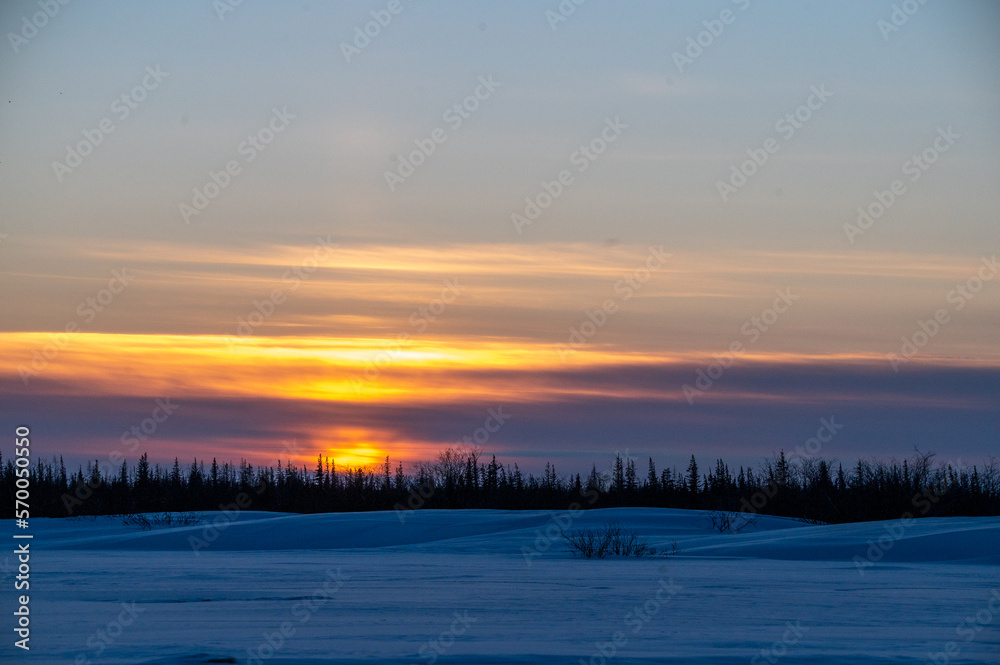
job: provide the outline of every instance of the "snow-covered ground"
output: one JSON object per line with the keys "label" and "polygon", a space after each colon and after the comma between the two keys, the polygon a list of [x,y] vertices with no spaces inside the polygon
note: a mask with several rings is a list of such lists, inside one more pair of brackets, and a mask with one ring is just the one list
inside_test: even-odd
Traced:
{"label": "snow-covered ground", "polygon": [[[31,653],[13,647],[15,556],[4,553],[4,621],[0,663],[306,663],[310,662],[479,663],[999,663],[1000,654],[1000,518],[957,518],[820,526],[767,516],[742,534],[714,534],[704,513],[683,510],[611,509],[570,516],[565,513],[486,511],[417,511],[400,517],[393,512],[312,515],[203,513],[208,525],[140,531],[111,519],[33,519],[31,527]],[[568,554],[558,532],[598,526],[613,520],[636,530],[658,549],[677,552],[648,559],[580,560]]]}

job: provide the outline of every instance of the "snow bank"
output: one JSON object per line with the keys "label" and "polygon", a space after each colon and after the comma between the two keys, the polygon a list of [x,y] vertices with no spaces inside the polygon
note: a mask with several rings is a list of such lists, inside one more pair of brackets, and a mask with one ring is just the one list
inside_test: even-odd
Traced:
{"label": "snow bank", "polygon": [[317,550],[402,548],[440,552],[476,552],[517,555],[541,542],[547,556],[568,556],[560,541],[561,532],[598,527],[612,520],[635,530],[659,550],[672,550],[675,542],[681,556],[749,558],[811,561],[850,560],[857,555],[879,561],[916,562],[954,561],[1000,565],[1000,518],[926,518],[907,522],[895,521],[810,526],[793,519],[763,516],[754,525],[738,534],[719,534],[713,530],[707,514],[701,511],[629,508],[586,511],[574,517],[562,511],[425,510],[406,512],[333,513],[308,515],[253,512],[230,514],[219,512],[201,513],[202,522],[197,526],[162,528],[144,531],[124,526],[114,518],[33,520],[38,548],[69,550],[124,550],[179,551],[195,549],[217,551]]}

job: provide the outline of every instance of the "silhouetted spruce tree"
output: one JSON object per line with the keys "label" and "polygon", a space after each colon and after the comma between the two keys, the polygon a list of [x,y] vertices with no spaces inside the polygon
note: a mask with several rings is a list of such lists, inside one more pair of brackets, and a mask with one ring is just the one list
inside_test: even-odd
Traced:
{"label": "silhouetted spruce tree", "polygon": [[624,466],[620,454],[616,456],[611,487],[609,492],[617,498],[623,493],[625,484]]}
{"label": "silhouetted spruce tree", "polygon": [[687,483],[688,490],[692,495],[697,495],[699,491],[699,472],[697,463],[694,455],[692,455],[689,464],[687,471],[688,485]]}

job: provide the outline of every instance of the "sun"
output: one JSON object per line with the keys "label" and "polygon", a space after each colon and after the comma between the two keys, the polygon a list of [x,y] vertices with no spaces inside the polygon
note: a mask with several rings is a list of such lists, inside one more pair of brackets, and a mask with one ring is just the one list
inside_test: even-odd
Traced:
{"label": "sun", "polygon": [[384,463],[387,452],[366,443],[360,443],[354,446],[331,448],[327,450],[326,455],[336,464],[339,469],[350,468],[365,468]]}
{"label": "sun", "polygon": [[[319,451],[323,458],[335,463],[338,470],[363,468],[370,469],[384,465],[389,456],[393,465],[411,458],[414,446],[406,439],[401,439],[395,431],[379,427],[333,426],[312,433],[313,450]],[[315,451],[311,457],[315,463],[316,455]]]}

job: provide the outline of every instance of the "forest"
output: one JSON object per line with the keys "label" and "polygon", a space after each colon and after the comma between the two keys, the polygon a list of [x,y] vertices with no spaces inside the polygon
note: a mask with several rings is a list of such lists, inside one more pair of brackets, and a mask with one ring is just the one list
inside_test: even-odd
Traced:
{"label": "forest", "polygon": [[60,517],[224,510],[239,498],[240,509],[302,513],[395,510],[403,521],[408,511],[427,508],[444,509],[568,510],[613,507],[664,507],[785,516],[817,523],[835,523],[934,516],[975,516],[1000,514],[1000,464],[992,457],[983,465],[956,468],[950,464],[935,464],[934,453],[917,453],[905,460],[860,460],[846,468],[839,462],[779,454],[763,460],[758,468],[731,469],[721,458],[704,472],[692,454],[687,469],[657,468],[652,458],[637,468],[637,460],[619,455],[606,470],[593,466],[588,474],[559,475],[553,465],[547,463],[541,476],[523,473],[517,464],[503,464],[473,448],[447,448],[433,461],[413,464],[408,474],[400,462],[360,468],[339,468],[333,459],[318,457],[312,467],[279,462],[275,466],[196,460],[183,465],[176,458],[171,466],[151,465],[145,452],[133,466],[126,460],[111,474],[96,461],[69,473],[61,459],[21,466],[0,457],[0,495],[7,504],[2,514],[12,515],[18,476],[29,478],[31,516]]}

